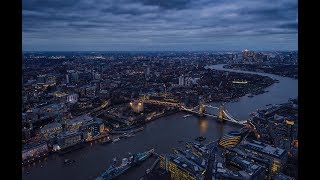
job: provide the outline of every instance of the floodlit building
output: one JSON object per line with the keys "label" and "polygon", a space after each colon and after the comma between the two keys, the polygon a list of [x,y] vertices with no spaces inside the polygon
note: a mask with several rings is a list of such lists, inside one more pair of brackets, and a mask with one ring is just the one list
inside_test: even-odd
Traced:
{"label": "floodlit building", "polygon": [[82,133],[78,132],[65,132],[63,133],[58,135],[58,144],[60,149],[62,149],[73,146],[82,142]]}
{"label": "floodlit building", "polygon": [[69,120],[66,122],[66,129],[71,132],[78,131],[81,126],[93,121],[93,117],[85,115],[84,116],[80,116]]}
{"label": "floodlit building", "polygon": [[54,122],[56,123],[51,123],[46,125],[42,128],[41,129],[40,131],[43,137],[45,137],[47,139],[56,135],[62,132],[63,128],[62,130],[62,125],[60,123]]}

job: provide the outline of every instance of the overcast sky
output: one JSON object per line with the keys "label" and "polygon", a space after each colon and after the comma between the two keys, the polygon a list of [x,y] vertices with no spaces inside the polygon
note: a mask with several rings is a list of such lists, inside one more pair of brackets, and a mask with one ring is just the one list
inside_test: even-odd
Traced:
{"label": "overcast sky", "polygon": [[147,50],[241,50],[245,49],[260,50],[297,50],[298,13],[297,0],[23,0],[22,20],[23,50],[39,51],[43,50],[54,51],[77,51],[86,50],[90,51],[97,50],[105,51],[124,50],[134,51]]}

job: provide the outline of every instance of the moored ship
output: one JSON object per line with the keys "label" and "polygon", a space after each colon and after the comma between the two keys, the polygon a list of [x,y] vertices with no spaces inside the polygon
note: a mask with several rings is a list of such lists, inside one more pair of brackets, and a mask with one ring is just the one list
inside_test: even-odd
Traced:
{"label": "moored ship", "polygon": [[154,151],[154,149],[152,149],[150,150],[145,152],[139,153],[133,155],[129,155],[129,157],[128,158],[124,158],[122,159],[122,163],[118,166],[114,165],[116,164],[114,163],[104,172],[95,180],[110,180],[115,178],[124,173],[129,169],[134,166],[139,164],[146,159],[151,156]]}

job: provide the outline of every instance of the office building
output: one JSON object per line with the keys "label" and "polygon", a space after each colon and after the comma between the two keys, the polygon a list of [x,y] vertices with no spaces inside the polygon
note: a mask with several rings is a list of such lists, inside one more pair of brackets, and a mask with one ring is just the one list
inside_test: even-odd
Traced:
{"label": "office building", "polygon": [[286,150],[263,143],[262,142],[250,139],[245,139],[247,140],[243,140],[240,144],[240,148],[247,152],[263,158],[265,159],[269,159],[271,162],[271,166],[269,167],[271,176],[275,174],[281,170],[287,159],[288,155]]}
{"label": "office building", "polygon": [[241,140],[241,134],[238,132],[232,131],[226,134],[222,137],[221,137],[219,141],[219,145],[223,147],[232,147],[237,145]]}
{"label": "office building", "polygon": [[185,179],[192,180],[196,180],[203,179],[204,177],[205,169],[197,164],[189,160],[184,156],[180,154],[169,154],[167,155],[161,155],[160,158],[160,168],[170,172],[171,179],[176,180]]}
{"label": "office building", "polygon": [[24,146],[22,152],[22,161],[27,161],[25,160],[37,158],[42,156],[48,154],[48,151],[49,152],[47,143],[44,141],[39,141],[41,142],[29,144]]}
{"label": "office building", "polygon": [[82,133],[80,132],[65,132],[58,135],[58,140],[57,140],[59,148],[60,149],[62,149],[73,146],[82,142],[83,141],[82,138]]}
{"label": "office building", "polygon": [[93,121],[93,118],[91,116],[83,115],[85,116],[81,116],[68,120],[66,123],[66,129],[71,132],[73,132],[78,131],[81,126]]}
{"label": "office building", "polygon": [[66,83],[69,84],[74,84],[78,82],[79,80],[79,75],[77,71],[73,70],[68,70],[66,76]]}
{"label": "office building", "polygon": [[105,127],[102,121],[100,120],[95,120],[95,121],[85,124],[80,127],[80,131],[83,132],[83,139],[86,141],[90,141],[94,139],[94,138],[98,136],[105,131]]}
{"label": "office building", "polygon": [[87,86],[85,89],[85,95],[88,97],[95,97],[96,93],[96,86]]}
{"label": "office building", "polygon": [[62,132],[63,128],[62,130],[62,125],[60,123],[56,122],[52,123],[46,125],[42,128],[40,130],[42,136],[46,139],[50,138]]}
{"label": "office building", "polygon": [[184,74],[183,76],[182,74],[179,78],[179,86],[184,86],[185,82]]}

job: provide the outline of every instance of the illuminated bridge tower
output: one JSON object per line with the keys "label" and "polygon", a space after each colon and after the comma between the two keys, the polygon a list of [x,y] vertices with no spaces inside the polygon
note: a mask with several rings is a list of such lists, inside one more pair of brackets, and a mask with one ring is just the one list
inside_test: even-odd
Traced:
{"label": "illuminated bridge tower", "polygon": [[199,106],[199,112],[200,116],[204,116],[204,114],[206,110],[205,109],[205,105],[202,103],[200,103]]}
{"label": "illuminated bridge tower", "polygon": [[219,108],[218,115],[218,120],[219,122],[223,122],[224,120],[224,107],[222,104]]}

